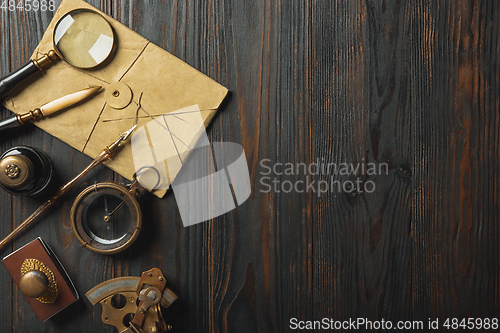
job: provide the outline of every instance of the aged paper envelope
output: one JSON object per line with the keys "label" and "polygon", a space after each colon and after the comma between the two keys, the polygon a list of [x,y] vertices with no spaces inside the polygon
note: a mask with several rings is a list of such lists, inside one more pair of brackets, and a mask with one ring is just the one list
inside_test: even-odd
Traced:
{"label": "aged paper envelope", "polygon": [[[63,0],[41,41],[31,58],[39,58],[41,54],[53,49],[52,40],[53,28],[60,17],[73,9],[86,8],[97,11],[111,24],[116,36],[116,52],[105,64],[93,70],[76,69],[61,61],[53,65],[28,86],[23,86],[6,99],[4,105],[10,110],[16,113],[24,113],[62,96],[90,86],[100,85],[107,89],[119,92],[120,98],[131,93],[131,101],[127,106],[117,105],[109,91],[101,93],[92,99],[55,116],[36,122],[36,126],[67,143],[78,150],[93,158],[107,145],[118,138],[120,134],[131,127],[138,107],[139,97],[142,94],[138,128],[155,118],[196,104],[200,108],[205,128],[209,124],[227,93],[227,89],[208,77],[110,17],[83,1],[77,0]],[[135,171],[131,146],[127,145],[106,165],[130,181]],[[183,134],[184,138],[191,135],[194,143],[201,134],[198,130]],[[156,195],[163,196],[166,191],[155,191]],[[174,152],[165,152],[165,155],[173,156]],[[171,174],[168,181],[172,181],[175,176]]]}

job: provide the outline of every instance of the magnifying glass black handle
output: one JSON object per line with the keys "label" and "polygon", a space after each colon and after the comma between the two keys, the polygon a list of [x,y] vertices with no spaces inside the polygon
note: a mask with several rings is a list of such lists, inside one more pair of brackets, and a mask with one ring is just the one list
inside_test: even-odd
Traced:
{"label": "magnifying glass black handle", "polygon": [[29,78],[40,71],[33,61],[29,61],[26,65],[14,72],[1,79],[0,84],[0,100],[3,100],[6,95],[7,95]]}
{"label": "magnifying glass black handle", "polygon": [[25,81],[32,76],[51,64],[54,61],[59,59],[59,57],[55,51],[51,50],[40,58],[35,60],[31,60],[25,65],[21,68],[14,72],[8,75],[0,80],[0,101],[4,99],[6,95],[7,95],[19,86]]}
{"label": "magnifying glass black handle", "polygon": [[18,129],[22,127],[22,125],[19,121],[17,115],[13,115],[6,118],[1,119],[0,122],[0,136],[8,132]]}

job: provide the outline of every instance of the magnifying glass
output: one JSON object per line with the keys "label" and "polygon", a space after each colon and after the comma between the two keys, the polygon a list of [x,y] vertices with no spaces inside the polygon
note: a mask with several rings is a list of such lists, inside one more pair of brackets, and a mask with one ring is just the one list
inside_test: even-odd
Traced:
{"label": "magnifying glass", "polygon": [[54,61],[61,59],[75,68],[84,69],[92,69],[104,63],[110,56],[113,52],[114,48],[115,40],[113,29],[109,23],[103,16],[96,12],[88,9],[77,9],[67,13],[60,18],[56,24],[53,33],[53,44],[54,50],[50,51],[37,60],[31,60],[24,66],[15,72],[1,79],[0,84],[0,101],[2,99],[30,77],[46,68]]}

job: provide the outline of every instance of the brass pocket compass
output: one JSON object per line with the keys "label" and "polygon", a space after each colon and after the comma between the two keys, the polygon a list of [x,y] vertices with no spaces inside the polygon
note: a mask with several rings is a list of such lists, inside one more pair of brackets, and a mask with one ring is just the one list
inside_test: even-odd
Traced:
{"label": "brass pocket compass", "polygon": [[70,214],[71,220],[71,227],[76,238],[81,245],[91,251],[101,254],[114,254],[127,248],[136,240],[142,227],[142,214],[139,200],[145,189],[139,185],[135,175],[132,184],[125,185],[109,182],[97,183],[84,189],[77,197],[72,206]]}

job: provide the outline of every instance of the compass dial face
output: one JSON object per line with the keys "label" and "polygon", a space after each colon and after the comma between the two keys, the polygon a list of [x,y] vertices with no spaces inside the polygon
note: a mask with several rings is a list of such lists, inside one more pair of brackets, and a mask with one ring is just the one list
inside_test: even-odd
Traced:
{"label": "compass dial face", "polygon": [[139,204],[137,200],[129,191],[126,187],[112,183],[99,183],[86,189],[78,196],[73,205],[71,211],[71,216],[72,228],[78,241],[89,250],[99,253],[106,254],[111,254],[116,253],[128,247],[137,238],[142,222],[142,216]]}

